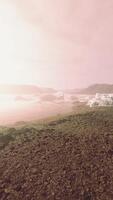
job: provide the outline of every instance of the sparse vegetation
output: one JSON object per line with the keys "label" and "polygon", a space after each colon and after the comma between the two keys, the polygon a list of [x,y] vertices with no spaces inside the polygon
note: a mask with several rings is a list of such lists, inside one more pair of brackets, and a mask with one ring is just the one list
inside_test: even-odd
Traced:
{"label": "sparse vegetation", "polygon": [[64,200],[113,200],[113,194],[112,190],[113,186],[113,110],[112,106],[107,108],[94,109],[81,108],[77,114],[72,113],[68,116],[52,118],[46,122],[32,123],[26,124],[12,128],[8,128],[2,127],[0,130],[0,148],[1,146],[0,155],[0,200],[37,200],[44,200],[48,199],[51,200],[55,199]]}

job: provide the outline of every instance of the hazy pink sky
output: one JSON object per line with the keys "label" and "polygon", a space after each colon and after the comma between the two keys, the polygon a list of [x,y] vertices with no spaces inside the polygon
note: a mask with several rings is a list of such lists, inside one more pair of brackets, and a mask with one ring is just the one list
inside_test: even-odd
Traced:
{"label": "hazy pink sky", "polygon": [[[102,83],[104,82],[113,83],[113,25],[112,27],[113,19],[113,0],[0,0],[0,22],[1,30],[0,44],[2,41],[2,46],[0,50],[2,61],[0,61],[0,82],[35,84],[43,86],[58,88],[72,88],[83,87],[93,83]],[[12,77],[8,74],[6,77],[6,70],[12,74]]]}

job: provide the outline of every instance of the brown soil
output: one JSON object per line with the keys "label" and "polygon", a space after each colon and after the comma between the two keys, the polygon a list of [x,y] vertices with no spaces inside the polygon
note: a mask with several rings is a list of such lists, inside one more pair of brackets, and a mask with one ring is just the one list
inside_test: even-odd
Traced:
{"label": "brown soil", "polygon": [[40,133],[38,131],[34,133],[28,133],[16,141],[8,145],[5,149],[0,152],[0,200],[68,200],[113,200],[113,139],[112,135],[108,134],[100,134],[99,136],[92,134],[80,137],[76,134],[65,134],[61,132],[57,132],[51,129],[52,130],[48,130]]}

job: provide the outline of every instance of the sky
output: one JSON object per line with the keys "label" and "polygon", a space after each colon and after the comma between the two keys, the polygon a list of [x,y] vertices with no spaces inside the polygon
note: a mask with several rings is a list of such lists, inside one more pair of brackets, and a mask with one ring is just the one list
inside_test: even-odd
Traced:
{"label": "sky", "polygon": [[15,84],[29,84],[47,87],[58,88],[64,89],[85,87],[94,83],[113,83],[113,25],[112,27],[113,19],[113,0],[53,0],[0,0],[0,75],[0,83]]}

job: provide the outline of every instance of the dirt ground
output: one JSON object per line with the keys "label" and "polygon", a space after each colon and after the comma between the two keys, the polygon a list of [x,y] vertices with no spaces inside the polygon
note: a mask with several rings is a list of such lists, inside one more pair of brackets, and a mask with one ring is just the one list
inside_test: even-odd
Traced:
{"label": "dirt ground", "polygon": [[54,125],[52,124],[49,129],[40,131],[31,130],[30,134],[28,129],[26,133],[15,141],[11,143],[0,152],[0,200],[69,200],[113,200],[113,134],[105,132],[98,135],[93,132],[89,134],[81,134],[69,133],[65,134],[64,132],[53,129]]}

